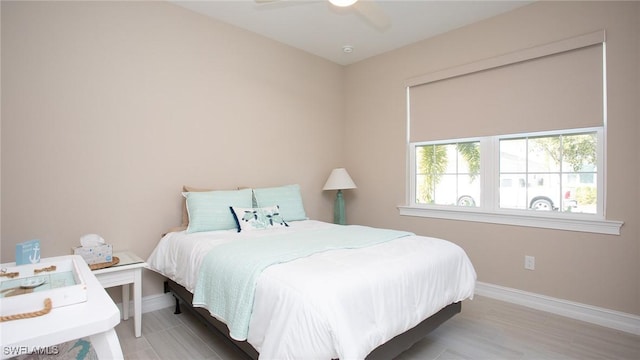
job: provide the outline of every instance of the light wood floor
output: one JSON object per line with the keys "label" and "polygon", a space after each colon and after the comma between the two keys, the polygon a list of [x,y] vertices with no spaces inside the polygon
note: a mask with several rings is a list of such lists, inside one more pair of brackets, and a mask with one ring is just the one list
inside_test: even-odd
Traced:
{"label": "light wood floor", "polygon": [[[400,360],[454,359],[640,359],[640,337],[626,333],[483,297],[477,295],[473,300],[463,302],[462,312],[431,333],[427,337],[399,356]],[[143,314],[142,337],[136,339],[133,334],[133,320],[122,321],[116,329],[126,359],[221,359],[228,360],[243,359],[234,348],[208,329],[192,314],[184,308],[182,314],[174,316],[172,307]]]}

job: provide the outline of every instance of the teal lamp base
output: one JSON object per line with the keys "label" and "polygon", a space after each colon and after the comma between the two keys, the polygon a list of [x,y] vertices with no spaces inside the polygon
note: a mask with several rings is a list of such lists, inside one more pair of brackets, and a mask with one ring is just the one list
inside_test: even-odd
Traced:
{"label": "teal lamp base", "polygon": [[334,206],[334,223],[336,224],[345,225],[346,223],[345,209],[344,200],[342,192],[342,190],[338,190]]}

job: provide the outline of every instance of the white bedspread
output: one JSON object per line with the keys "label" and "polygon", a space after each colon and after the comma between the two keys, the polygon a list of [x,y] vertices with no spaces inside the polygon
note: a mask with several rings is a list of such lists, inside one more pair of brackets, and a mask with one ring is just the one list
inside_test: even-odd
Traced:
{"label": "white bedspread", "polygon": [[[248,342],[258,350],[261,359],[362,359],[375,348],[416,325],[447,305],[473,296],[476,274],[470,261],[462,249],[453,243],[440,239],[418,236],[408,236],[366,248],[332,250],[289,262],[268,267],[258,279],[248,337]],[[177,282],[193,293],[200,265],[208,251],[225,242],[271,235],[275,231],[300,231],[337,225],[310,220],[290,223],[291,227],[275,230],[237,233],[233,230],[187,234],[183,232],[169,233],[162,239],[148,260],[150,268]]]}

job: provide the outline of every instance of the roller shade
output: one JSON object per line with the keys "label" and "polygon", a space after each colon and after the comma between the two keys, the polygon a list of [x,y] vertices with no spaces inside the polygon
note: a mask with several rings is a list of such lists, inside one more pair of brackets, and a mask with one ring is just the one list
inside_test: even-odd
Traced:
{"label": "roller shade", "polygon": [[484,69],[458,74],[465,71],[451,71],[452,76],[427,77],[426,82],[409,85],[409,140],[413,142],[552,130],[598,126],[602,126],[604,121],[603,88],[603,43],[597,43],[581,47]]}

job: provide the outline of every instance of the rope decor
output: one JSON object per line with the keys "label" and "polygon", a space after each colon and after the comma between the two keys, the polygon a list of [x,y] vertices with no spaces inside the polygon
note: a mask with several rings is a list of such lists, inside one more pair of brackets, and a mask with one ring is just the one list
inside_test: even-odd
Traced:
{"label": "rope decor", "polygon": [[48,314],[52,308],[52,302],[50,298],[46,298],[44,301],[44,309],[32,312],[17,314],[5,316],[0,316],[0,322],[12,321],[13,320],[23,319],[36,317]]}
{"label": "rope decor", "polygon": [[[7,272],[7,268],[2,268],[0,271],[0,277],[4,277],[13,278],[19,276],[19,272]],[[47,272],[56,271],[57,268],[54,264],[50,266],[39,269],[34,269],[34,274],[37,274],[43,272]]]}
{"label": "rope decor", "polygon": [[34,269],[34,274],[37,274],[43,272],[49,272],[54,271],[58,268],[54,265],[53,265],[39,269]]}
{"label": "rope decor", "polygon": [[114,256],[111,262],[99,263],[89,265],[89,268],[92,270],[96,270],[105,268],[113,266],[118,264],[120,260],[117,256]]}
{"label": "rope decor", "polygon": [[19,276],[19,272],[6,272],[2,271],[1,273],[0,271],[0,277],[6,277],[13,278]]}

